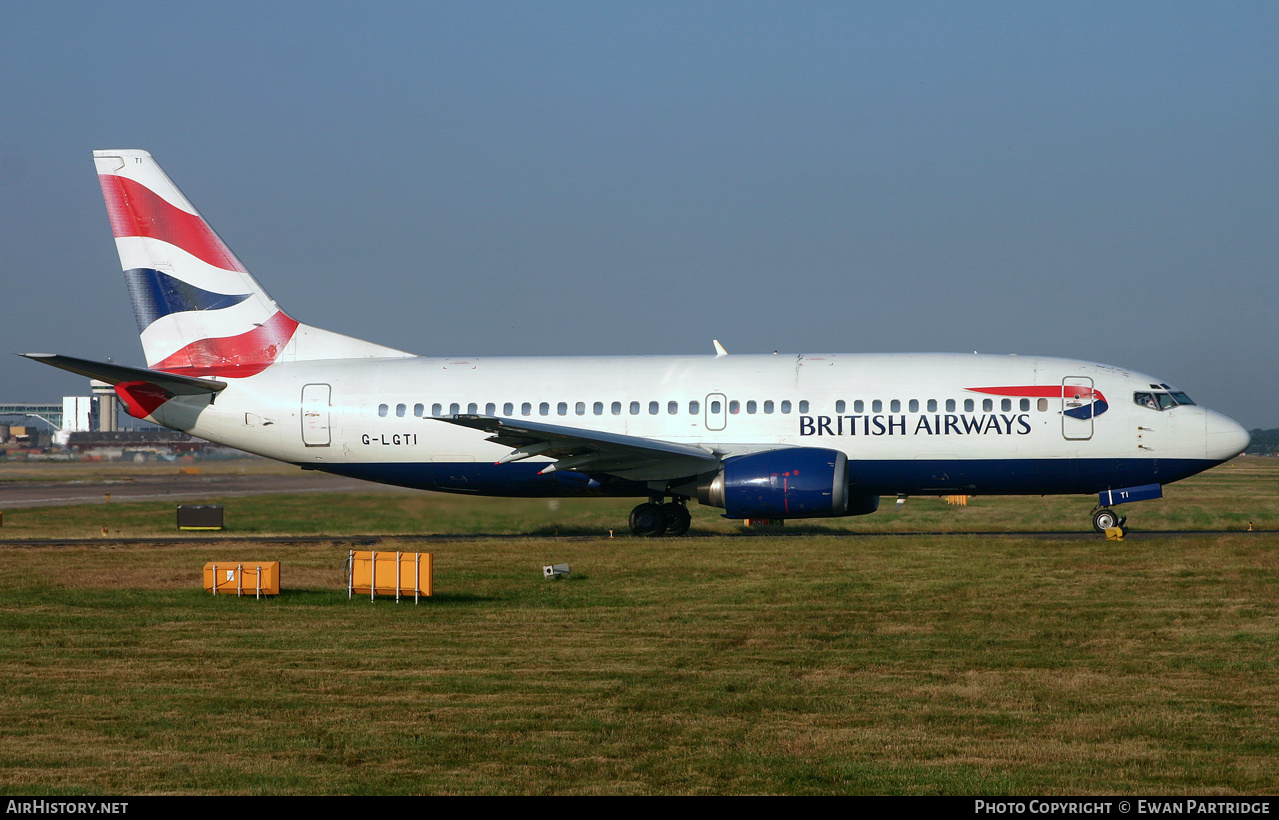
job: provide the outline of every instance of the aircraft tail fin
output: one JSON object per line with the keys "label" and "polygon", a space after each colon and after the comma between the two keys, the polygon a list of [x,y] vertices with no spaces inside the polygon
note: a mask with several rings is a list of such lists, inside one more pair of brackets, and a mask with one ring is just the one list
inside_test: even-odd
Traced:
{"label": "aircraft tail fin", "polygon": [[411,354],[300,324],[288,315],[270,297],[145,150],[94,150],[94,159],[133,306],[148,368],[193,376],[240,378],[255,375],[277,361],[360,357],[405,357]]}

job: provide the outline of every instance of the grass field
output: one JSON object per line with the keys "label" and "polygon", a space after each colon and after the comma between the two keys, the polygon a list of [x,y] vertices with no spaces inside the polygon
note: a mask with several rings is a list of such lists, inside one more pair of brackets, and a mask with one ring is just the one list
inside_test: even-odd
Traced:
{"label": "grass field", "polygon": [[[627,515],[638,499],[494,499],[432,493],[373,493],[325,494],[318,499],[306,494],[187,500],[181,503],[220,503],[225,505],[227,532],[233,534],[332,535],[369,534],[464,534],[607,535],[610,528],[618,535],[628,533]],[[936,497],[910,498],[898,513],[891,498],[885,498],[879,512],[868,516],[788,522],[783,532],[803,533],[1091,531],[1090,514],[1097,496],[1041,497],[973,497],[967,507],[950,506]],[[1243,457],[1165,489],[1165,498],[1116,508],[1130,516],[1129,526],[1137,531],[1216,530],[1279,529],[1279,458]],[[175,532],[175,502],[121,502],[76,506],[4,510],[0,539],[99,537],[103,527],[114,537],[172,536]],[[126,481],[139,474],[151,476],[177,472],[178,466],[85,464],[25,466],[27,478]],[[742,531],[742,524],[721,518],[722,510],[692,503],[692,534],[730,534]],[[298,468],[260,460],[215,463],[201,468],[206,474],[296,472]],[[1,477],[21,465],[2,465]]]}
{"label": "grass field", "polygon": [[[227,500],[235,532],[534,532],[530,537],[396,543],[388,548],[435,552],[437,597],[421,604],[345,599],[339,568],[349,543],[244,545],[216,542],[121,548],[108,538],[90,546],[6,547],[0,569],[1,789],[4,793],[859,794],[1273,794],[1279,791],[1279,623],[1279,536],[1264,532],[1142,538],[1123,542],[1003,535],[843,537],[835,530],[1085,529],[1088,499],[976,499],[965,509],[912,498],[903,509],[768,537],[743,537],[705,508],[694,519],[699,539],[565,538],[549,533],[601,533],[632,503],[495,502],[423,496],[290,496]],[[1165,500],[1132,506],[1142,529],[1276,527],[1278,459],[1242,459],[1170,489]],[[172,534],[172,505],[140,504],[6,511],[3,536],[20,537],[21,528],[90,529],[106,514],[116,532]],[[199,569],[208,560],[280,560],[285,593],[267,602],[201,593]],[[570,562],[571,580],[545,581],[541,565]]]}

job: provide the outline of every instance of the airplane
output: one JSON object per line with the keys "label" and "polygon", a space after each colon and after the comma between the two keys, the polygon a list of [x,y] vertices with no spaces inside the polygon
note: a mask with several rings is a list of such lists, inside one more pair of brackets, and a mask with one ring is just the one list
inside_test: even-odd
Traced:
{"label": "airplane", "polygon": [[148,365],[144,369],[53,354],[23,354],[37,361],[110,383],[129,414],[195,436],[312,470],[424,490],[506,497],[608,496],[641,498],[628,522],[635,536],[680,536],[690,529],[689,500],[723,509],[726,519],[813,519],[874,513],[882,496],[1099,494],[1091,522],[1098,531],[1125,525],[1114,506],[1162,497],[1162,487],[1229,460],[1247,448],[1250,435],[1235,421],[1201,406],[1166,381],[1124,368],[1070,359],[1012,355],[916,354],[729,355],[716,340],[714,356],[426,357],[313,327],[293,319],[269,296],[145,150],[98,150],[93,155]]}

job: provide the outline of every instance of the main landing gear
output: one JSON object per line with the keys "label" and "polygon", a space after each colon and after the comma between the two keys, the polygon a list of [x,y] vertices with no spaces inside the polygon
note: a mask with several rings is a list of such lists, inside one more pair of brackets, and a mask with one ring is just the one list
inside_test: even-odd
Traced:
{"label": "main landing gear", "polygon": [[691,523],[691,515],[687,508],[687,498],[677,496],[673,501],[664,503],[660,496],[635,507],[630,514],[629,522],[633,533],[640,537],[681,536],[687,533]]}
{"label": "main landing gear", "polygon": [[1094,510],[1092,514],[1092,522],[1095,529],[1099,532],[1104,532],[1106,529],[1116,527],[1123,528],[1126,522],[1126,516],[1121,516],[1112,509],[1101,507]]}

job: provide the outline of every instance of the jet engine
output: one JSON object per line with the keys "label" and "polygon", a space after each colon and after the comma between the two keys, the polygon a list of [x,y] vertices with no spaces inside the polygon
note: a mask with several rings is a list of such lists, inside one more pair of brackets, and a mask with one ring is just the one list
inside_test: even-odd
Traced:
{"label": "jet engine", "polygon": [[878,509],[878,495],[849,495],[846,454],[840,451],[815,448],[784,448],[728,458],[718,473],[698,483],[697,494],[700,504],[725,508],[725,517],[733,519],[752,518],[794,519],[868,514]]}

